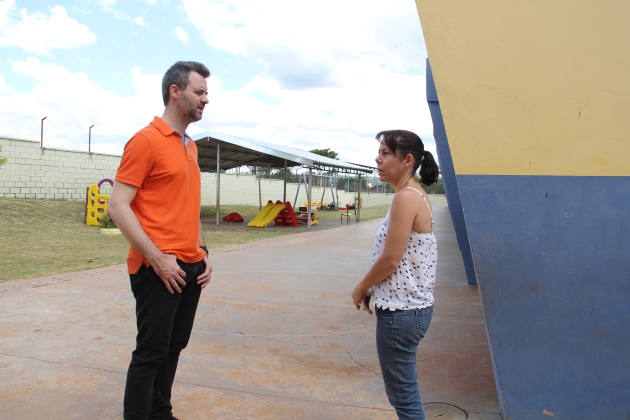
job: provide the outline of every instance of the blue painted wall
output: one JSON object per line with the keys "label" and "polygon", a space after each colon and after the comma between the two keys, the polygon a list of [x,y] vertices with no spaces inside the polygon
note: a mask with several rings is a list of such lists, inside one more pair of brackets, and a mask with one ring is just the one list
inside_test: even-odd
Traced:
{"label": "blue painted wall", "polygon": [[427,99],[433,122],[433,132],[437,149],[439,163],[441,170],[448,206],[455,229],[458,245],[463,257],[468,284],[473,285],[477,284],[476,276],[463,212],[451,154],[440,107],[429,62],[427,58],[426,67],[426,85]]}
{"label": "blue painted wall", "polygon": [[630,177],[536,176],[458,175],[457,180],[476,267],[499,393],[506,418],[527,420],[544,418],[543,409],[554,413],[553,420],[630,419]]}

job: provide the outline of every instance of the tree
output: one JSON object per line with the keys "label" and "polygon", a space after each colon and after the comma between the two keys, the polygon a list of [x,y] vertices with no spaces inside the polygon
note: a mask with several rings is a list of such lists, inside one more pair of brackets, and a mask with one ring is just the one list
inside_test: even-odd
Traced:
{"label": "tree", "polygon": [[[9,158],[4,157],[0,157],[0,167],[6,164],[8,159]],[[0,153],[2,150],[2,146],[0,146]]]}
{"label": "tree", "polygon": [[[270,173],[269,171],[269,167],[265,166],[255,166],[247,165],[250,174],[255,174],[261,178],[271,179],[275,179],[279,180],[284,179],[284,169],[280,169],[272,168]],[[296,176],[291,169],[292,168],[287,168],[286,178],[288,182],[296,182]]]}
{"label": "tree", "polygon": [[428,194],[445,194],[445,191],[443,181],[441,176],[440,176],[437,181],[437,182],[429,186],[427,186],[418,180],[421,184],[421,185],[427,193]]}
{"label": "tree", "polygon": [[338,160],[337,155],[338,157],[338,153],[328,148],[324,149],[316,149],[310,150],[310,152],[319,155],[333,159],[334,159]]}

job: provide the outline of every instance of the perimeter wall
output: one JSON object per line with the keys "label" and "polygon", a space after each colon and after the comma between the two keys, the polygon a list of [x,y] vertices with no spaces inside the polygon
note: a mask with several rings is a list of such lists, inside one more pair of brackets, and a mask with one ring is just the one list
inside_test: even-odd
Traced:
{"label": "perimeter wall", "polygon": [[434,127],[443,127],[440,137],[446,143],[439,160],[452,158],[453,170],[444,185],[456,186],[481,296],[499,398],[504,419],[630,419],[630,189],[630,1],[563,0],[547,1],[489,0],[480,2],[416,0],[435,86],[435,97],[429,97]]}
{"label": "perimeter wall", "polygon": [[[53,149],[40,149],[39,142],[35,141],[4,138],[0,138],[1,156],[9,158],[7,164],[0,168],[0,197],[75,200],[85,200],[86,188],[91,184],[96,183],[105,178],[114,179],[121,157],[116,155],[112,155]],[[258,181],[254,175],[236,175],[221,173],[221,205],[259,205]],[[259,181],[263,205],[269,200],[283,200],[283,180],[263,180]],[[202,173],[202,205],[216,205],[216,173]],[[391,204],[392,194],[362,192],[363,206],[368,207]],[[339,202],[342,206],[355,200],[356,193],[347,193],[338,189]],[[293,203],[298,185],[289,183],[287,187],[287,200]],[[446,205],[446,198],[442,195],[431,195],[431,201],[435,206]],[[322,188],[313,187],[312,200],[319,202],[323,192]],[[297,204],[302,205],[307,200],[304,186],[301,187]],[[333,201],[329,189],[324,198],[325,203]]]}

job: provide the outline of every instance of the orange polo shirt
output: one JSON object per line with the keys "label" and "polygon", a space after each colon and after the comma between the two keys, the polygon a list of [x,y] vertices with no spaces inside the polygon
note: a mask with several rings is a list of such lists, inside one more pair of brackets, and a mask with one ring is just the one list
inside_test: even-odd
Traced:
{"label": "orange polo shirt", "polygon": [[[205,254],[200,248],[198,243],[201,191],[201,179],[196,144],[191,139],[185,147],[179,134],[171,128],[159,117],[155,117],[151,123],[133,136],[125,146],[121,162],[115,180],[139,188],[130,206],[147,235],[162,252],[175,255],[179,259],[187,263],[193,263],[202,260]],[[130,246],[127,259],[128,273],[132,274],[137,272],[143,263],[149,266],[149,262],[134,248]]]}

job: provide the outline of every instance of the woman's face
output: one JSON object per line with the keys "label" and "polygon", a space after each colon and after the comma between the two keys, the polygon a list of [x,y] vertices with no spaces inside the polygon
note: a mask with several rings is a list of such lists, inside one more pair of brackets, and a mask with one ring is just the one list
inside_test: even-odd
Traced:
{"label": "woman's face", "polygon": [[385,182],[394,183],[403,176],[405,175],[404,160],[402,160],[392,152],[384,141],[379,142],[379,149],[378,154],[375,160],[376,163],[380,181]]}

